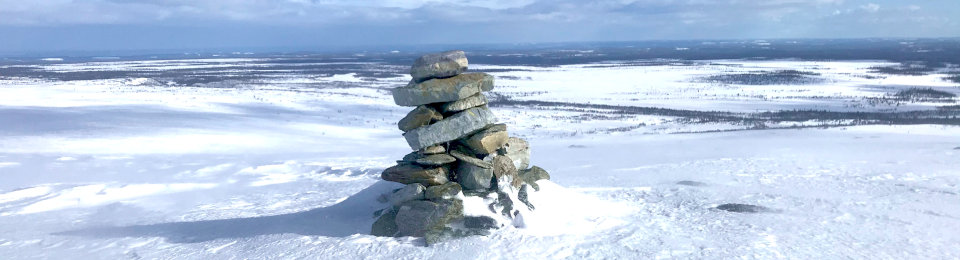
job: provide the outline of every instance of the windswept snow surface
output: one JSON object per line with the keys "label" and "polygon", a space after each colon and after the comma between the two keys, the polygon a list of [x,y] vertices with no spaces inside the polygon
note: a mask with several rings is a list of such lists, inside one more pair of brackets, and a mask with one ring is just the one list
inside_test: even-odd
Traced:
{"label": "windswept snow surface", "polygon": [[[134,76],[74,79],[0,75],[0,259],[531,259],[770,258],[943,259],[960,258],[960,131],[948,113],[944,124],[877,124],[845,118],[752,122],[731,121],[709,111],[737,113],[807,109],[841,112],[890,113],[901,111],[941,111],[958,100],[915,101],[889,100],[898,90],[919,87],[960,94],[959,85],[942,80],[945,70],[923,75],[887,75],[869,69],[893,64],[885,61],[720,60],[687,62],[658,60],[626,61],[556,66],[473,64],[472,70],[488,70],[499,78],[491,106],[513,134],[530,140],[533,164],[547,169],[553,177],[530,197],[537,208],[525,228],[507,227],[485,237],[469,237],[425,247],[423,239],[374,237],[367,234],[380,206],[375,197],[400,185],[379,180],[379,173],[409,151],[394,123],[410,109],[393,105],[387,89],[407,83],[404,67],[375,62],[308,62],[291,64],[267,59],[176,60],[38,64],[31,67],[63,78],[71,73],[110,72],[224,71],[263,76],[256,79],[185,83],[174,78]],[[716,207],[730,203],[764,206],[770,210],[757,213],[727,212]],[[808,74],[785,73],[785,81],[751,82],[759,72],[799,70]],[[327,66],[350,66],[315,75],[303,68],[327,70]],[[644,107],[684,110],[645,112]]]}

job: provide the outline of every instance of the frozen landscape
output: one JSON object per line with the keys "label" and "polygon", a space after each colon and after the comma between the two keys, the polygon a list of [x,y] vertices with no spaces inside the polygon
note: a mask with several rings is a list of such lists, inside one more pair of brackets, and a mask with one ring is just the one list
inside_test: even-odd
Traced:
{"label": "frozen landscape", "polygon": [[467,50],[471,71],[489,73],[497,79],[488,104],[513,135],[528,139],[533,150],[532,163],[550,171],[550,181],[541,181],[535,226],[497,229],[492,235],[463,238],[425,247],[423,239],[369,236],[379,195],[403,185],[381,181],[380,172],[410,151],[395,123],[410,109],[395,105],[389,90],[407,83],[409,66],[419,51],[360,52],[341,54],[187,54],[168,57],[61,57],[3,58],[0,65],[0,255],[9,259],[258,259],[631,259],[676,258],[682,259],[769,258],[943,259],[960,258],[960,81],[959,43],[895,41],[855,45],[865,50],[850,53],[845,42],[832,49],[817,43],[751,41],[731,43],[656,43],[649,46],[572,46]]}

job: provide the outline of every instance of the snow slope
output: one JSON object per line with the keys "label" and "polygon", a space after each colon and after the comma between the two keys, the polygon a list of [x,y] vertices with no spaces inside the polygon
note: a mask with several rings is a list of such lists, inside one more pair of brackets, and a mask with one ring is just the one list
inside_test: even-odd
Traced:
{"label": "snow slope", "polygon": [[[7,78],[0,86],[0,255],[7,259],[218,259],[249,258],[300,259],[507,259],[788,258],[947,259],[960,257],[956,248],[960,241],[960,128],[940,125],[864,126],[676,134],[690,127],[669,117],[644,115],[578,120],[585,113],[549,107],[541,111],[526,111],[519,107],[494,107],[512,133],[530,140],[534,164],[549,170],[553,181],[540,183],[544,190],[531,196],[539,209],[527,228],[504,228],[487,237],[469,237],[424,248],[422,239],[367,236],[379,195],[399,186],[379,180],[379,172],[409,151],[394,124],[408,109],[393,105],[385,89],[405,81],[403,77],[358,81],[355,73],[325,77],[286,78],[229,88],[143,85],[139,79],[66,81]],[[698,74],[679,67],[631,67],[631,73],[608,72],[587,65],[503,73],[497,91],[516,99],[649,105],[648,101],[619,100],[622,82],[613,76],[634,77],[639,69],[647,72],[637,80],[666,80],[677,73]],[[794,107],[791,102],[757,99],[737,100],[738,105],[728,106],[677,90],[664,103],[731,110]],[[89,69],[170,65],[234,67],[231,62],[251,63],[259,60],[215,61],[210,66],[189,61],[97,63]],[[868,67],[863,65],[779,62],[714,61],[709,64],[738,62],[763,68]],[[738,87],[676,83],[669,86],[698,88],[718,93],[745,93],[758,86]],[[739,203],[768,207],[770,212],[741,213],[718,210],[718,204]],[[591,90],[575,92],[581,81],[551,84],[546,80],[569,74],[598,83]],[[641,124],[648,127],[624,131],[592,131]],[[302,84],[346,84],[333,88],[304,88]],[[726,125],[698,125],[700,130],[727,129]],[[955,92],[955,86],[935,86]],[[852,83],[839,89],[856,89]]]}

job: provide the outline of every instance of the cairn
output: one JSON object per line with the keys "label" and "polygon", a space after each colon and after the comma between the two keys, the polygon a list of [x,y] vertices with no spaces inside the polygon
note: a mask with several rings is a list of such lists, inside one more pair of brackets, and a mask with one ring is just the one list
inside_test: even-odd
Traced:
{"label": "cairn", "polygon": [[[535,209],[527,198],[530,192],[539,191],[538,180],[549,179],[549,174],[540,167],[530,167],[530,149],[526,140],[509,136],[506,124],[497,124],[497,119],[487,106],[488,101],[483,92],[493,90],[495,77],[485,73],[466,73],[468,62],[463,51],[450,51],[425,55],[416,60],[410,71],[412,79],[408,85],[391,90],[396,105],[416,107],[397,123],[412,151],[397,162],[397,165],[384,170],[381,175],[382,179],[407,185],[381,197],[379,201],[390,205],[377,213],[378,219],[373,225],[371,234],[381,236],[406,236],[425,237],[427,245],[451,238],[475,235],[487,235],[491,230],[510,225],[523,227],[522,215]],[[464,214],[465,201],[470,209],[482,207],[481,213]]]}

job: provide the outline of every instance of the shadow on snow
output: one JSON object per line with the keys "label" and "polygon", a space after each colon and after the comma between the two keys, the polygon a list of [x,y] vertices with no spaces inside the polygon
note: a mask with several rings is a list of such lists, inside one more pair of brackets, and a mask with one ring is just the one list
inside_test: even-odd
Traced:
{"label": "shadow on snow", "polygon": [[371,226],[375,219],[374,212],[384,206],[375,200],[383,193],[398,188],[399,184],[383,181],[379,181],[345,200],[332,206],[301,212],[271,216],[167,223],[113,227],[96,227],[55,233],[52,235],[78,236],[100,238],[141,237],[162,237],[172,243],[194,243],[214,240],[289,233],[312,236],[344,237],[356,234],[369,234]]}

